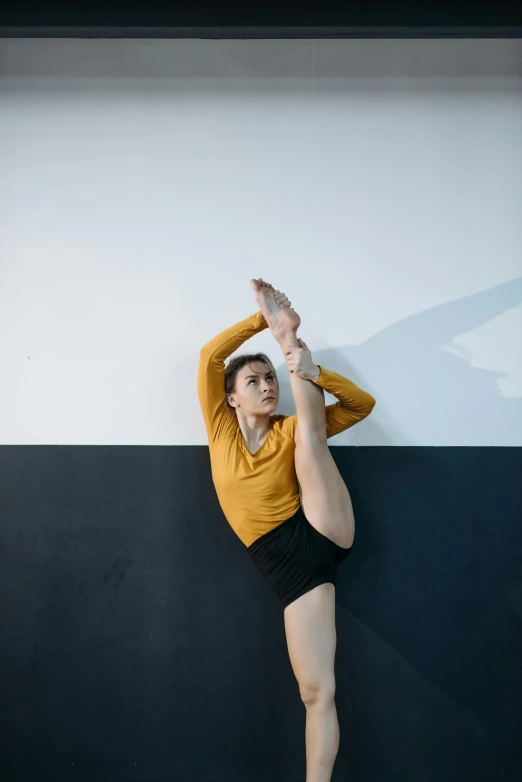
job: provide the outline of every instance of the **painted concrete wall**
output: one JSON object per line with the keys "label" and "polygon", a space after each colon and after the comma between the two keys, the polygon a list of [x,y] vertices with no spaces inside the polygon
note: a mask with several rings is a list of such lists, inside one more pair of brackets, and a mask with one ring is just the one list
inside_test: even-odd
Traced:
{"label": "painted concrete wall", "polygon": [[[379,400],[371,419],[332,440],[331,444],[384,445],[522,445],[522,42],[518,40],[245,41],[19,40],[0,42],[0,335],[0,442],[6,444],[206,444],[195,388],[199,347],[213,335],[256,310],[248,278],[260,275],[288,294],[304,322],[300,331],[318,362],[355,379]],[[268,352],[277,363],[284,392],[279,412],[294,412],[285,369],[268,331],[247,346]]]}

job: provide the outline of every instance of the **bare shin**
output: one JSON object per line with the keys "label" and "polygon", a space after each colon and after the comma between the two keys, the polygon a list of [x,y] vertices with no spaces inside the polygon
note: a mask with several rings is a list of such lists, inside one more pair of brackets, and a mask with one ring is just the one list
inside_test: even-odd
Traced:
{"label": "bare shin", "polygon": [[[326,442],[326,426],[324,392],[322,388],[316,385],[310,380],[302,378],[292,372],[290,376],[291,388],[295,403],[298,423],[296,435],[296,439],[310,436],[320,440]],[[299,346],[296,335],[289,335],[287,339],[279,343],[283,351],[290,346]]]}

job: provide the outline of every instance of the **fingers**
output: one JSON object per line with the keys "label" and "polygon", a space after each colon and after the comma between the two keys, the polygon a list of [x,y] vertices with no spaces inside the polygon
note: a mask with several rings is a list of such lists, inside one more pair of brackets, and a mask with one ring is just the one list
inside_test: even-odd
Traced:
{"label": "fingers", "polygon": [[281,292],[277,289],[274,293],[276,300],[280,306],[290,307],[291,303],[289,299],[287,298],[285,293]]}

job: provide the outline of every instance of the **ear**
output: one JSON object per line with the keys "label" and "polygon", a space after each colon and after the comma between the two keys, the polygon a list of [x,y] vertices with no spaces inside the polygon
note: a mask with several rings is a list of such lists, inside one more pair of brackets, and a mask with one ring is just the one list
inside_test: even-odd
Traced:
{"label": "ear", "polygon": [[233,399],[233,395],[229,394],[228,396],[227,394],[227,400],[231,406],[235,408],[236,406],[235,400]]}

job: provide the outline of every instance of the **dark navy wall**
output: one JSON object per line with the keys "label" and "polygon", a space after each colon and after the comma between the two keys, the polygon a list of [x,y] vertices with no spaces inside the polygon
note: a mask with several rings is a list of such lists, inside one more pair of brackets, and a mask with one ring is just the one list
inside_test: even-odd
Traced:
{"label": "dark navy wall", "polygon": [[[212,487],[207,447],[145,447],[5,446],[0,449],[0,603],[1,777],[4,782],[127,782],[301,782],[304,778],[304,710],[287,655],[282,612],[277,599],[224,519]],[[340,571],[337,593],[337,701],[342,744],[332,779],[365,782],[463,782],[509,782],[520,779],[522,678],[522,449],[513,448],[332,447],[332,453],[352,493],[357,521],[355,549]]]}
{"label": "dark navy wall", "polygon": [[[506,35],[506,26],[522,26],[522,13],[518,4],[504,0],[476,0],[472,3],[456,0],[451,3],[442,3],[438,0],[425,0],[421,3],[390,2],[375,0],[371,3],[358,2],[342,3],[325,0],[319,3],[276,2],[272,0],[251,0],[247,3],[239,3],[228,0],[213,3],[203,0],[180,3],[159,3],[151,0],[147,3],[120,3],[104,4],[78,0],[73,4],[41,3],[33,0],[3,3],[0,13],[0,29],[4,34],[49,36],[58,34],[76,37],[80,34],[98,37],[156,37],[180,36],[223,37],[248,37],[277,35],[286,38],[299,34],[304,37],[331,37],[369,35],[403,37],[413,34],[417,37],[449,35],[473,36],[501,34]],[[512,36],[520,35],[520,29],[511,29]]]}

